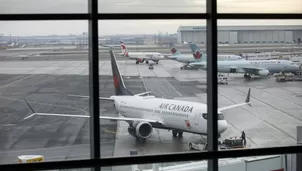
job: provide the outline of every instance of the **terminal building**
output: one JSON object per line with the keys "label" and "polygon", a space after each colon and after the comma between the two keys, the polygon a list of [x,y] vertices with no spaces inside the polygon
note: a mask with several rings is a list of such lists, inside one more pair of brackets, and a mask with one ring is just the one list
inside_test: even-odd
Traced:
{"label": "terminal building", "polygon": [[[221,43],[238,44],[246,44],[250,43],[251,44],[260,43],[265,44],[265,43],[269,44],[276,43],[297,43],[299,39],[301,42],[302,36],[302,25],[290,25],[278,26],[222,26],[218,27],[218,43],[223,44]],[[182,44],[184,42],[191,42],[198,43],[202,44],[206,42],[206,26],[180,26],[177,31],[177,40],[178,44]]]}

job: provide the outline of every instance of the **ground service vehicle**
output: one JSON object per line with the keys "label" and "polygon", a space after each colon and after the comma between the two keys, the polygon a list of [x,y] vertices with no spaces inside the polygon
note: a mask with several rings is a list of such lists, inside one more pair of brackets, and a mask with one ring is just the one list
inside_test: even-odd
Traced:
{"label": "ground service vehicle", "polygon": [[232,137],[225,139],[220,145],[220,149],[232,149],[239,148],[243,148],[247,147],[242,143],[242,141],[243,143],[242,138],[238,137]]}
{"label": "ground service vehicle", "polygon": [[152,70],[154,69],[153,64],[149,64],[149,69]]}
{"label": "ground service vehicle", "polygon": [[208,143],[207,145],[207,143],[195,142],[197,143],[193,142],[189,142],[188,145],[189,149],[192,150],[198,150],[202,151],[207,150]]}
{"label": "ground service vehicle", "polygon": [[218,77],[217,83],[220,84],[228,84],[228,82],[227,77],[226,77],[223,75],[219,74]]}

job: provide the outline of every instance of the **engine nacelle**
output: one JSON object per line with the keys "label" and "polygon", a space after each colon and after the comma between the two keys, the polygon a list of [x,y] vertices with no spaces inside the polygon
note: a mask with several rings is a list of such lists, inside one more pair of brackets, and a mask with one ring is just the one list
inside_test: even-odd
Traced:
{"label": "engine nacelle", "polygon": [[128,127],[128,130],[129,134],[135,137],[136,137],[144,139],[150,138],[153,132],[153,128],[151,124],[147,122],[135,122]]}
{"label": "engine nacelle", "polygon": [[269,75],[269,71],[267,70],[262,70],[258,71],[258,74],[261,76],[268,76]]}

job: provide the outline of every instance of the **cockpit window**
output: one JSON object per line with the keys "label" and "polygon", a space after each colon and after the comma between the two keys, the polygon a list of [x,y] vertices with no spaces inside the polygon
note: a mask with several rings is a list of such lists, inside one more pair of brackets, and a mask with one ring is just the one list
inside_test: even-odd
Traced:
{"label": "cockpit window", "polygon": [[[218,120],[224,120],[225,119],[223,114],[219,113],[218,116]],[[202,114],[203,118],[207,120],[208,116],[207,113],[204,113]]]}

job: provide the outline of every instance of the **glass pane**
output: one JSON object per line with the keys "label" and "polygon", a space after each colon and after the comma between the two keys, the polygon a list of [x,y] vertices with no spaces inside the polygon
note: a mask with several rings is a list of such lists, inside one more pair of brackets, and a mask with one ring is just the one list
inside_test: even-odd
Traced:
{"label": "glass pane", "polygon": [[207,171],[207,161],[205,160],[201,161],[197,161],[179,162],[160,163],[146,164],[132,165],[118,166],[114,166],[113,165],[112,170],[135,171],[133,170],[150,171],[157,171],[176,170],[182,170],[201,171]]}
{"label": "glass pane", "polygon": [[[62,169],[48,170],[43,170],[46,171],[90,171],[93,169],[89,168],[77,168],[73,169]],[[102,167],[101,171],[112,171],[104,168],[103,169]]]}
{"label": "glass pane", "polygon": [[168,0],[163,1],[157,0],[149,1],[131,0],[133,1],[127,0],[101,0],[103,1],[99,1],[99,13],[205,13],[206,11],[206,1],[204,0],[176,0],[178,1]]}
{"label": "glass pane", "polygon": [[88,0],[62,0],[58,1],[52,0],[25,0],[27,1],[21,0],[1,0],[0,10],[0,14],[13,14],[13,13],[17,14],[30,13],[87,13],[88,11]]}
{"label": "glass pane", "polygon": [[256,1],[236,0],[218,0],[217,3],[217,12],[220,13],[302,13],[302,5],[301,0],[290,0],[286,1],[282,0],[274,0]]}
{"label": "glass pane", "polygon": [[296,171],[301,169],[301,164],[296,161],[300,161],[301,157],[301,154],[286,154],[284,155],[280,155],[260,156],[246,157],[236,158],[232,158],[220,159],[219,162],[219,171],[237,170],[240,171],[252,171],[256,170],[267,171]]}
{"label": "glass pane", "polygon": [[[184,30],[182,25],[199,25],[205,21],[182,20],[164,21],[146,21],[131,20],[127,21],[99,21],[100,27],[100,80],[100,96],[105,97],[113,96],[115,102],[109,101],[101,101],[101,107],[102,115],[112,117],[119,117],[124,116],[130,120],[129,123],[122,121],[116,123],[102,119],[101,124],[104,128],[100,136],[108,139],[108,144],[114,144],[111,152],[113,156],[127,156],[138,151],[138,155],[180,152],[184,152],[189,150],[189,142],[194,142],[202,151],[206,141],[206,136],[201,137],[199,134],[207,134],[207,120],[201,115],[207,112],[205,107],[206,93],[206,72],[199,72],[188,63],[201,60],[203,51],[195,49],[193,54],[188,44],[184,42],[189,40],[204,44],[206,40],[206,32],[196,32]],[[109,51],[112,47],[115,56],[112,60],[118,62],[112,62]],[[149,95],[146,93],[139,96],[131,96],[150,91]],[[107,151],[111,151],[110,147],[104,147]],[[194,53],[199,54],[194,57]],[[119,98],[124,99],[119,102]]]}
{"label": "glass pane", "polygon": [[[234,21],[228,20],[218,21],[218,49],[220,57],[220,61],[218,61],[218,81],[219,85],[218,92],[219,106],[227,121],[229,126],[221,138],[222,146],[223,149],[241,148],[250,148],[280,146],[296,145],[299,138],[299,132],[297,138],[297,126],[301,125],[302,121],[301,114],[301,83],[297,81],[301,78],[300,69],[301,71],[301,46],[299,41],[302,36],[302,26],[291,25],[290,23],[301,23],[301,21],[285,20],[252,20],[247,21],[243,20]],[[233,26],[234,23],[245,23],[246,21],[255,25],[239,25]],[[248,92],[251,88],[250,99],[251,106],[244,102],[248,101]],[[232,105],[243,103],[242,106],[232,107]],[[227,81],[222,80],[227,77]],[[224,109],[231,105],[230,108]]]}
{"label": "glass pane", "polygon": [[[76,115],[89,115],[88,100],[81,100],[68,96],[72,94],[88,94],[88,55],[87,47],[81,43],[83,38],[82,33],[87,31],[87,22],[77,21],[29,21],[25,22],[17,21],[11,22],[0,22],[2,35],[1,37],[0,64],[0,106],[1,111],[0,124],[0,163],[18,163],[18,157],[25,160],[32,157],[27,155],[42,155],[44,161],[48,161],[89,158],[90,154],[89,125],[89,120],[85,118],[80,118],[61,116],[48,116],[52,113]],[[34,113],[45,113],[40,115],[31,115]]]}

